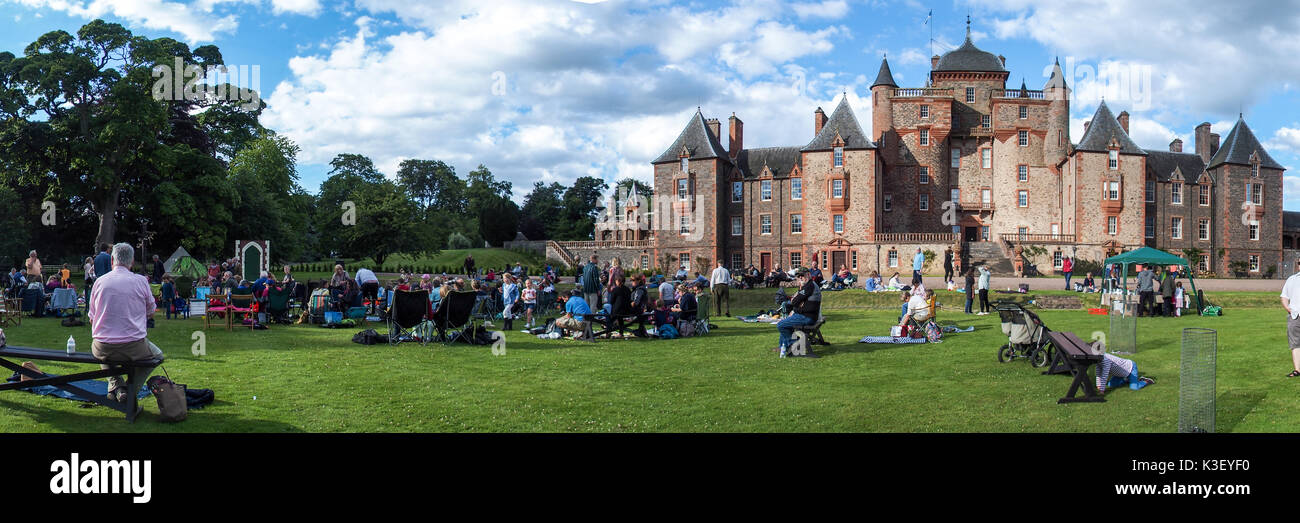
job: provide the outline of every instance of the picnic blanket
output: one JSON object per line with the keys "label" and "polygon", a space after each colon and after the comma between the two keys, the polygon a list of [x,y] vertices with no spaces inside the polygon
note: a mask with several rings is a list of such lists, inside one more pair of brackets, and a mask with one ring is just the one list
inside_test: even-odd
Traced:
{"label": "picnic blanket", "polygon": [[[69,383],[75,387],[80,388],[96,395],[105,396],[108,392],[108,385],[107,381],[97,380],[82,380]],[[80,398],[70,393],[51,385],[45,385],[23,389],[38,395],[51,395],[62,398],[80,401],[85,401]],[[147,397],[151,394],[150,390],[146,387],[142,386],[138,394],[138,399],[143,399]],[[20,376],[16,371],[7,381],[11,382],[20,380]],[[45,374],[50,377],[57,377],[57,374]]]}
{"label": "picnic blanket", "polygon": [[926,338],[895,337],[889,336],[864,336],[858,343],[881,344],[908,344],[927,343]]}
{"label": "picnic blanket", "polygon": [[959,327],[955,325],[942,325],[941,328],[943,333],[959,333],[972,332],[976,329],[974,326],[970,326],[963,328]]}

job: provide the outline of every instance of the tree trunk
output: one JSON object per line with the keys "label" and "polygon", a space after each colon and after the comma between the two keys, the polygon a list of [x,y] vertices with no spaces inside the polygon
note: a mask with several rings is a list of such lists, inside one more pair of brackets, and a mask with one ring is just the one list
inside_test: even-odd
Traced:
{"label": "tree trunk", "polygon": [[119,204],[119,191],[115,189],[107,194],[100,203],[98,211],[100,220],[98,234],[96,240],[96,244],[92,248],[92,252],[98,252],[99,245],[107,244],[111,247],[113,245],[116,231],[116,224],[115,219]]}

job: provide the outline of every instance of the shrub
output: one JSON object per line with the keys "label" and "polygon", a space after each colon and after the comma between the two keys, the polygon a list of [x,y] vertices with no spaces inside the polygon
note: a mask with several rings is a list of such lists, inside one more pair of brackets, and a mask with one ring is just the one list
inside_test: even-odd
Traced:
{"label": "shrub", "polygon": [[453,250],[462,249],[467,249],[471,248],[471,243],[469,239],[459,232],[452,232],[448,237],[447,242],[448,248]]}

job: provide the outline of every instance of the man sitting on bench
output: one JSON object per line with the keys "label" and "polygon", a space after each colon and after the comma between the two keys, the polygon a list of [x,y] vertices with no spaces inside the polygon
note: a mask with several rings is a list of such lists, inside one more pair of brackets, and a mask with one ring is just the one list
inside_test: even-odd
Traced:
{"label": "man sitting on bench", "polygon": [[1105,394],[1107,387],[1117,387],[1127,383],[1130,389],[1139,390],[1146,386],[1155,383],[1152,378],[1139,376],[1137,365],[1134,361],[1105,353],[1102,360],[1097,364],[1096,375],[1096,385],[1100,393]]}
{"label": "man sitting on bench", "polygon": [[[134,248],[125,242],[112,246],[112,270],[107,274],[98,276],[91,292],[87,314],[91,321],[93,342],[91,346],[93,356],[102,361],[117,361],[121,362],[147,360],[156,357],[147,339],[147,320],[155,312],[156,306],[148,281],[144,276],[132,273],[130,267],[134,258]],[[108,398],[123,402],[126,391],[120,376],[110,376]],[[105,364],[100,367],[106,370],[112,368]]]}

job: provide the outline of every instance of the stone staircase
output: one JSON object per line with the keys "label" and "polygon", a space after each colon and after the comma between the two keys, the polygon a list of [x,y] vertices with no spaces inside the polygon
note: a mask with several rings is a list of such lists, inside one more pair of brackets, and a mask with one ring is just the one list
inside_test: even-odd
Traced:
{"label": "stone staircase", "polygon": [[966,256],[962,267],[974,267],[980,265],[986,266],[995,274],[1004,276],[1014,274],[1014,265],[1000,244],[992,242],[967,242],[966,247]]}

